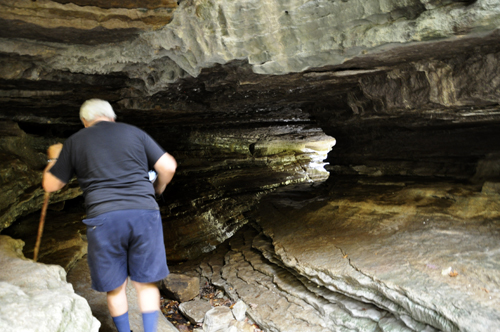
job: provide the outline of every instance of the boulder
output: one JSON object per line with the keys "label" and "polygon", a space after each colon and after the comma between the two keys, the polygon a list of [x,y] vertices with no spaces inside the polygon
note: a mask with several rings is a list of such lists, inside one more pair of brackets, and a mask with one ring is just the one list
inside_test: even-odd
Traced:
{"label": "boulder", "polygon": [[54,265],[47,265],[27,260],[21,252],[25,242],[0,234],[0,264],[2,268],[0,272],[0,331],[33,331],[62,332],[66,331],[79,332],[97,332],[101,324],[92,315],[91,310],[86,300],[75,293],[71,284],[66,282],[66,273],[62,267]]}

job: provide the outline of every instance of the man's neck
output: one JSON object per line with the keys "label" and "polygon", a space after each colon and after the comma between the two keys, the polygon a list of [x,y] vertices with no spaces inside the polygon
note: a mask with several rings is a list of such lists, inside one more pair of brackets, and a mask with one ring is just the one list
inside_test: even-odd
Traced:
{"label": "man's neck", "polygon": [[96,124],[96,123],[104,121],[109,122],[114,122],[114,119],[102,116],[96,118],[90,122],[88,122],[84,120],[83,123],[85,127],[86,128],[90,127]]}

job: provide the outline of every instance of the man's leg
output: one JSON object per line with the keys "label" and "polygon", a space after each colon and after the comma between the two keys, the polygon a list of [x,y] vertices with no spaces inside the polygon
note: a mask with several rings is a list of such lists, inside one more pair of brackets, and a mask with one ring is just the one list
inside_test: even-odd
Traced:
{"label": "man's leg", "polygon": [[127,278],[122,285],[115,289],[111,291],[107,292],[107,297],[108,309],[119,332],[130,332],[130,328],[128,314],[128,305],[126,293]]}
{"label": "man's leg", "polygon": [[139,307],[142,314],[143,320],[144,332],[155,332],[157,328],[157,324],[160,307],[160,295],[158,287],[153,283],[143,283],[132,281],[133,284],[137,292]]}

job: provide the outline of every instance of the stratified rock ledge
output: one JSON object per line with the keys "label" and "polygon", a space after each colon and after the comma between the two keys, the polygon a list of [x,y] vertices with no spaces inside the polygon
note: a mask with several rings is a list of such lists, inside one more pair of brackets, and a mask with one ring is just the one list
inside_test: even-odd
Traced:
{"label": "stratified rock ledge", "polygon": [[224,290],[234,300],[242,299],[249,307],[247,315],[265,331],[496,331],[500,321],[498,217],[497,209],[485,209],[498,203],[498,194],[484,194],[478,188],[458,186],[451,183],[424,184],[374,181],[370,185],[340,184],[329,193],[307,190],[291,191],[273,194],[265,198],[255,213],[260,231],[248,227],[238,233],[223,247],[199,262],[182,267],[183,271],[196,270],[198,274]]}

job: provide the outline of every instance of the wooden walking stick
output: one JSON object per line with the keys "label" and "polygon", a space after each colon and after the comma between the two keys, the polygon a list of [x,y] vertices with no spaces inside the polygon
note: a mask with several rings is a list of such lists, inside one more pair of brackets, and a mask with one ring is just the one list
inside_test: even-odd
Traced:
{"label": "wooden walking stick", "polygon": [[50,196],[50,192],[45,192],[44,199],[43,207],[42,208],[40,220],[39,225],[37,238],[34,250],[34,256],[33,261],[36,262],[38,257],[39,249],[44,226],[45,218],[48,205]]}

